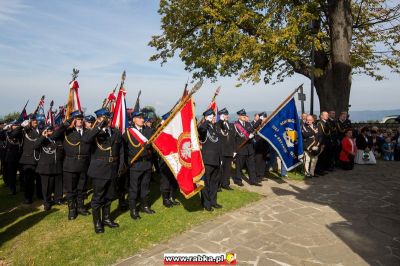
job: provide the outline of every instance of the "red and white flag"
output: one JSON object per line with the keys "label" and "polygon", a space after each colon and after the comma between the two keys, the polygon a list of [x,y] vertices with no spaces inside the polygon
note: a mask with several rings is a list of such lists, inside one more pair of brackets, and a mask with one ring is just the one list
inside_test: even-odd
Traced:
{"label": "red and white flag", "polygon": [[126,92],[123,87],[121,87],[118,93],[118,94],[113,115],[111,126],[118,129],[123,134],[128,126],[128,122],[125,97],[126,93]]}
{"label": "red and white flag", "polygon": [[70,90],[68,99],[67,103],[67,107],[66,114],[68,118],[71,113],[78,110],[82,112],[79,96],[78,92],[79,86],[78,82],[75,80],[74,80],[70,82],[69,86]]}
{"label": "red and white flag", "polygon": [[128,129],[129,133],[141,144],[139,145],[143,145],[149,140],[141,133],[140,132],[140,131],[135,128],[134,129],[133,127]]}
{"label": "red and white flag", "polygon": [[198,137],[197,128],[195,118],[195,113],[192,99],[190,99],[173,117],[158,136],[154,140],[152,144],[154,148],[164,160],[176,178],[182,194],[188,199],[200,191],[204,187],[204,183],[201,179],[204,174],[205,170],[200,149],[200,145]]}
{"label": "red and white flag", "polygon": [[115,96],[114,92],[112,92],[108,95],[107,100],[107,107],[109,111],[113,113],[115,109],[116,104],[116,100],[117,98]]}
{"label": "red and white flag", "polygon": [[47,126],[54,126],[55,123],[54,122],[55,118],[54,120],[54,114],[52,109],[54,104],[54,101],[51,101],[49,109],[46,115],[46,120],[45,122]]}

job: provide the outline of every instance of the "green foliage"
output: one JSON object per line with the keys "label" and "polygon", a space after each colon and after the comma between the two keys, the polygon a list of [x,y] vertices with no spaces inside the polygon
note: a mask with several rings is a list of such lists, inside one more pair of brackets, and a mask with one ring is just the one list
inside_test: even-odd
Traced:
{"label": "green foliage", "polygon": [[[316,68],[314,73],[317,77],[323,75],[336,61],[332,56],[332,35],[339,30],[331,24],[333,10],[339,0],[334,1],[320,0],[299,0],[293,1],[271,0],[161,0],[159,12],[162,17],[161,22],[162,34],[152,37],[149,45],[157,49],[157,53],[150,58],[154,61],[160,60],[162,64],[177,53],[186,66],[186,70],[193,72],[194,78],[205,77],[215,80],[219,76],[239,76],[239,80],[256,83],[262,79],[265,83],[280,81],[296,72],[309,77],[311,68],[310,53],[313,40],[316,51]],[[350,60],[354,73],[365,73],[379,80],[384,77],[379,74],[380,66],[387,66],[399,74],[400,66],[400,54],[399,49],[400,33],[400,4],[393,1],[377,0],[345,0],[350,15],[346,19],[352,28]],[[320,24],[314,39],[309,27],[311,20],[318,20]]]}
{"label": "green foliage", "polygon": [[23,193],[19,193],[15,196],[10,196],[9,191],[0,179],[0,265],[109,265],[114,263],[152,245],[163,241],[226,212],[234,210],[261,198],[259,194],[239,189],[232,191],[225,191],[218,194],[218,200],[225,208],[210,213],[202,210],[199,195],[187,200],[180,196],[179,200],[184,204],[179,206],[168,209],[163,206],[159,193],[159,185],[158,181],[151,185],[151,194],[152,208],[156,211],[156,215],[148,215],[141,213],[142,219],[134,221],[130,218],[129,212],[120,212],[116,210],[117,201],[112,203],[112,215],[121,226],[116,229],[106,228],[104,234],[96,235],[93,230],[92,216],[79,216],[76,220],[68,221],[67,216],[68,209],[66,205],[60,206],[54,206],[50,212],[44,212],[40,201],[36,201],[32,206],[21,205],[23,198]]}
{"label": "green foliage", "polygon": [[18,119],[20,115],[20,113],[18,112],[14,112],[10,113],[2,117],[1,120],[5,121],[9,121]]}

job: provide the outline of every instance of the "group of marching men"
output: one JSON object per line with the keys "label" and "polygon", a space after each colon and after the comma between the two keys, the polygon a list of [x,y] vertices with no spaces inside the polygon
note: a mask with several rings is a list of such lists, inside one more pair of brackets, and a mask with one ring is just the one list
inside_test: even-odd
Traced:
{"label": "group of marching men", "polygon": [[[165,208],[180,204],[175,198],[178,185],[174,176],[164,161],[156,156],[151,144],[143,143],[143,139],[150,139],[155,130],[151,120],[145,120],[145,114],[139,111],[132,113],[131,127],[122,135],[119,130],[110,127],[112,113],[103,108],[95,112],[96,118],[92,116],[85,116],[79,111],[72,112],[62,125],[55,128],[47,126],[39,130],[37,118],[33,115],[21,124],[15,123],[1,126],[0,139],[4,144],[2,148],[2,157],[3,177],[12,194],[16,194],[16,182],[17,170],[23,178],[23,187],[26,204],[32,204],[35,187],[37,195],[43,197],[44,210],[49,211],[53,204],[63,204],[64,194],[68,205],[68,220],[74,220],[79,215],[90,215],[84,204],[89,185],[92,189],[91,209],[95,233],[104,233],[104,225],[113,228],[120,226],[110,218],[110,209],[112,201],[118,198],[119,208],[123,209],[129,207],[132,220],[140,219],[139,211],[148,214],[155,214],[149,203],[149,187],[153,169],[160,173],[160,188]],[[255,115],[251,122],[244,109],[237,111],[238,120],[233,123],[229,121],[229,111],[225,108],[216,113],[211,109],[206,110],[197,125],[205,171],[204,180],[205,185],[201,192],[201,202],[206,212],[223,207],[217,202],[217,192],[222,189],[231,190],[230,183],[231,175],[236,185],[243,186],[243,180],[254,186],[261,186],[261,182],[265,177],[267,160],[273,161],[277,157],[266,141],[254,133],[268,114],[264,112]],[[322,174],[333,167],[337,151],[336,145],[346,129],[351,126],[346,113],[342,113],[337,121],[332,113],[323,112],[317,124],[311,115],[303,114],[301,122],[305,154],[305,172],[308,177],[318,174],[314,170],[317,165],[318,173]],[[230,174],[233,160],[236,165],[235,174]],[[246,167],[248,179],[242,173]],[[140,154],[132,164],[131,161],[139,152]],[[161,118],[167,119],[168,113]],[[128,193],[128,203],[125,197]],[[315,159],[319,157],[318,164]]]}
{"label": "group of marching men", "polygon": [[[150,144],[140,141],[150,138],[154,132],[151,121],[145,121],[145,114],[139,111],[132,113],[131,127],[122,135],[119,130],[110,127],[112,114],[105,107],[95,112],[96,117],[86,116],[80,111],[74,111],[59,127],[45,126],[41,130],[36,116],[32,114],[29,119],[20,124],[16,122],[0,126],[0,139],[3,144],[1,150],[2,156],[3,177],[12,194],[16,194],[16,178],[19,171],[26,204],[32,204],[35,187],[37,196],[43,198],[44,211],[49,211],[53,204],[62,204],[65,198],[68,205],[68,220],[74,220],[79,215],[91,215],[84,203],[90,186],[92,190],[91,207],[95,233],[104,233],[104,225],[113,228],[120,226],[110,218],[110,208],[113,200],[119,198],[119,208],[129,208],[132,219],[140,219],[139,211],[148,214],[155,214],[149,203],[149,186],[154,168],[160,173],[160,186],[164,207],[170,207],[181,204],[174,198],[178,187],[177,181],[165,162],[157,157]],[[262,112],[257,120],[250,122],[244,109],[237,112],[238,120],[233,123],[229,122],[229,113],[225,108],[216,113],[211,109],[206,110],[198,124],[198,131],[205,171],[204,180],[205,185],[201,192],[201,204],[207,212],[222,207],[217,201],[217,193],[222,188],[230,190],[231,163],[236,160],[236,173],[233,178],[235,184],[243,186],[242,180],[244,176],[242,170],[247,167],[250,185],[260,186],[265,173],[265,150],[268,146],[264,140],[253,135],[254,131],[261,123],[266,114]],[[262,156],[256,157],[256,149],[261,150]],[[131,159],[141,153],[132,164]],[[256,169],[256,163],[263,169]],[[128,193],[128,203],[125,197]],[[262,159],[263,163],[256,162]],[[162,117],[166,119],[168,114]],[[144,152],[140,152],[144,147]]]}

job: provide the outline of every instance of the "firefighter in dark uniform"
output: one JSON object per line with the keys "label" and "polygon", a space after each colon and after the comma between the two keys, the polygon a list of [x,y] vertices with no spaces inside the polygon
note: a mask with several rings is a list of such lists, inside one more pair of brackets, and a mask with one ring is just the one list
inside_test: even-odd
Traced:
{"label": "firefighter in dark uniform", "polygon": [[12,123],[6,126],[1,133],[1,137],[5,142],[4,172],[3,176],[4,176],[5,183],[9,188],[12,195],[16,195],[16,178],[19,165],[19,161],[22,151],[22,129],[17,121],[13,121]]}
{"label": "firefighter in dark uniform", "polygon": [[213,211],[213,208],[222,208],[222,206],[217,203],[217,194],[220,168],[222,160],[221,143],[219,136],[217,127],[215,123],[215,114],[212,109],[209,109],[203,113],[204,118],[204,122],[200,123],[198,127],[199,138],[202,145],[202,156],[205,168],[205,186],[201,192],[202,200],[202,204],[206,211]]}
{"label": "firefighter in dark uniform", "polygon": [[[257,134],[254,138],[255,160],[255,169],[257,180],[257,182],[261,182],[265,177],[266,169],[266,165],[268,158],[268,157],[270,150],[270,146],[268,142],[263,138],[258,135]],[[262,121],[268,115],[264,112],[262,112],[258,114],[260,120]]]}
{"label": "firefighter in dark uniform", "polygon": [[[181,204],[176,200],[176,192],[178,189],[178,184],[176,179],[172,172],[168,166],[163,159],[159,157],[159,161],[158,163],[160,170],[160,190],[162,195],[163,201],[163,205],[168,208]],[[162,115],[162,120],[160,124],[160,125],[168,118],[169,114],[169,113]]]}
{"label": "firefighter in dark uniform", "polygon": [[351,122],[348,118],[347,120],[347,112],[341,112],[341,113],[338,120],[337,121],[337,125],[336,123],[338,138],[339,142],[341,142],[344,137],[346,129],[352,128]]}
{"label": "firefighter in dark uniform", "polygon": [[68,219],[72,220],[76,218],[78,214],[85,216],[90,214],[86,209],[84,205],[85,191],[87,180],[87,171],[89,164],[90,144],[81,141],[83,137],[90,130],[85,128],[83,123],[83,113],[79,111],[75,111],[70,114],[70,118],[61,126],[61,130],[63,130],[64,136],[63,146],[65,153],[65,158],[63,164],[63,175],[64,187],[68,204]]}
{"label": "firefighter in dark uniform", "polygon": [[262,186],[258,181],[256,177],[255,168],[255,158],[254,160],[255,152],[253,142],[254,135],[253,134],[255,128],[257,128],[260,123],[260,120],[252,125],[251,123],[246,121],[247,117],[246,110],[242,109],[237,112],[238,120],[234,124],[236,132],[235,144],[237,153],[235,158],[236,160],[236,175],[234,179],[234,183],[239,186],[243,186],[242,180],[243,178],[242,170],[246,165],[248,170],[249,178],[249,184],[256,186]]}
{"label": "firefighter in dark uniform", "polygon": [[231,168],[233,160],[233,156],[235,147],[235,130],[233,124],[229,122],[229,113],[227,109],[223,107],[218,113],[220,119],[217,123],[217,129],[218,129],[221,142],[222,152],[222,162],[220,178],[219,183],[220,187],[227,190],[234,190],[230,186]]}
{"label": "firefighter in dark uniform", "polygon": [[63,136],[61,130],[54,131],[53,126],[46,126],[43,131],[41,136],[37,138],[34,144],[34,149],[38,149],[40,150],[38,163],[36,169],[36,171],[41,177],[42,190],[44,210],[49,212],[53,201],[51,196],[54,191],[54,202],[58,204],[62,204],[63,189],[62,184],[62,172],[63,150],[62,142]]}
{"label": "firefighter in dark uniform", "polygon": [[[140,200],[140,207],[141,211],[150,214],[154,214],[156,212],[150,208],[148,196],[151,176],[152,162],[152,153],[151,146],[145,142],[152,136],[153,132],[151,128],[144,126],[144,120],[143,113],[139,111],[132,113],[133,127],[127,129],[123,136],[126,158],[126,163],[130,165],[129,172],[129,187],[128,191],[129,197],[129,205],[131,218],[135,220],[141,217],[140,216],[136,207],[137,201]],[[143,146],[144,149],[132,165],[130,161],[141,151]]]}
{"label": "firefighter in dark uniform", "polygon": [[317,124],[318,128],[318,131],[320,135],[320,140],[322,152],[319,156],[316,168],[316,173],[319,175],[323,175],[327,173],[325,172],[329,169],[332,155],[332,148],[330,126],[328,121],[329,117],[327,112],[325,111],[320,114],[320,119]]}
{"label": "firefighter in dark uniform", "polygon": [[82,142],[91,144],[91,149],[90,162],[88,170],[88,176],[92,179],[93,193],[91,204],[94,227],[95,233],[104,233],[104,225],[115,228],[120,226],[111,219],[110,214],[111,203],[115,198],[115,185],[118,174],[124,168],[124,153],[121,133],[117,130],[109,127],[110,119],[110,113],[105,108],[95,111],[97,118],[96,123],[92,129],[82,136]]}
{"label": "firefighter in dark uniform", "polygon": [[[19,162],[22,166],[22,169],[24,173],[25,183],[24,193],[25,199],[24,204],[31,204],[33,201],[33,196],[35,188],[35,180],[36,182],[36,194],[41,196],[41,188],[40,175],[36,174],[36,169],[37,163],[39,159],[40,150],[34,148],[35,141],[42,135],[38,128],[38,122],[36,119],[36,115],[32,115],[28,121],[24,121],[22,134],[23,134],[23,149],[21,157]],[[26,126],[24,123],[27,123]]]}

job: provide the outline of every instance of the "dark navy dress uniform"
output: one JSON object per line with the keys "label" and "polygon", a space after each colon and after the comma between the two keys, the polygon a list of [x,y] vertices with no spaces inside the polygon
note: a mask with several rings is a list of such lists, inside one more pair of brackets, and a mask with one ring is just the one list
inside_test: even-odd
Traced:
{"label": "dark navy dress uniform", "polygon": [[[136,205],[139,199],[140,200],[141,206],[141,210],[150,214],[155,212],[150,209],[148,197],[149,193],[149,188],[151,176],[152,162],[152,153],[151,146],[145,145],[144,150],[130,167],[129,170],[129,186],[128,191],[129,197],[129,207],[131,211],[131,215],[133,219],[140,218],[136,210]],[[141,144],[127,129],[123,136],[126,158],[126,163],[130,164],[131,159],[141,150]],[[152,136],[153,130],[148,127],[137,128],[134,124],[133,128],[137,129],[142,135],[148,139]]]}
{"label": "dark navy dress uniform", "polygon": [[[246,165],[249,177],[249,184],[257,184],[257,180],[255,170],[255,153],[253,140],[246,137],[246,133],[241,130],[242,129],[246,131],[249,136],[260,123],[257,123],[253,125],[249,122],[243,121],[238,120],[235,124],[236,136],[235,140],[237,153],[236,158],[236,175],[234,179],[235,184],[242,185],[243,174],[242,171]],[[236,113],[239,115],[246,115],[244,108]],[[239,150],[239,147],[244,141],[245,143]]]}
{"label": "dark navy dress uniform", "polygon": [[36,168],[36,172],[41,175],[42,191],[44,206],[45,210],[50,210],[51,206],[52,198],[51,196],[54,191],[54,202],[60,203],[63,197],[62,176],[63,147],[62,144],[62,132],[57,130],[49,137],[41,136],[35,141],[34,146],[35,149],[39,149],[40,151],[38,163]]}
{"label": "dark navy dress uniform", "polygon": [[[202,146],[201,152],[205,168],[205,187],[201,190],[202,202],[203,207],[208,211],[213,211],[212,207],[217,208],[223,207],[217,203],[217,194],[219,177],[218,177],[222,160],[221,141],[219,138],[219,136],[216,124],[212,124],[211,122],[206,120],[198,126],[198,130],[200,142]],[[210,109],[203,113],[204,116],[208,116],[215,113]]]}
{"label": "dark navy dress uniform", "polygon": [[42,194],[40,176],[36,173],[36,169],[37,163],[39,159],[40,149],[35,149],[34,147],[35,141],[42,135],[38,128],[33,128],[29,125],[24,127],[22,132],[23,136],[23,143],[22,154],[19,162],[22,166],[22,169],[24,173],[25,183],[24,194],[26,203],[32,203],[35,186],[36,181],[36,195],[40,198],[42,198]]}
{"label": "dark navy dress uniform", "polygon": [[[232,166],[234,152],[235,148],[235,138],[236,132],[233,124],[228,121],[220,120],[217,123],[217,128],[221,142],[222,156],[222,162],[220,180],[219,182],[221,187],[230,190],[231,164]],[[220,115],[227,115],[230,113],[224,108],[217,113]]]}

